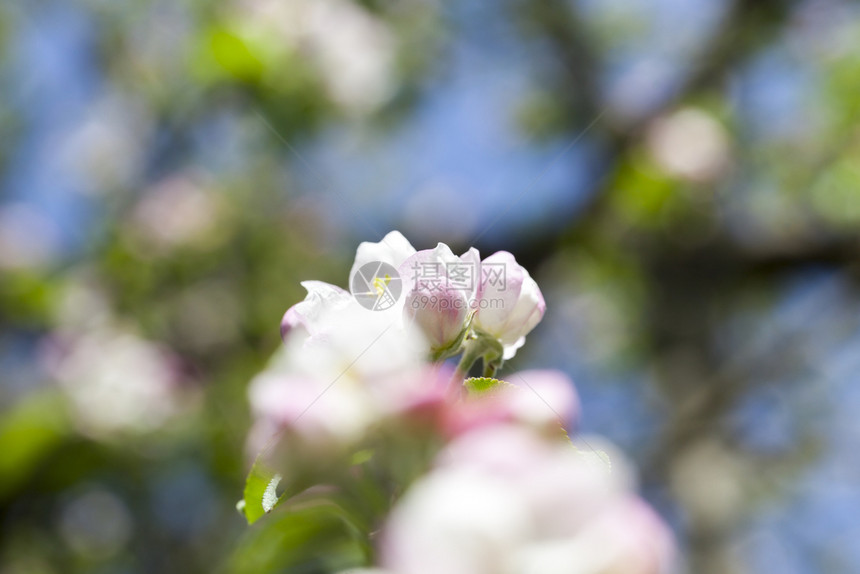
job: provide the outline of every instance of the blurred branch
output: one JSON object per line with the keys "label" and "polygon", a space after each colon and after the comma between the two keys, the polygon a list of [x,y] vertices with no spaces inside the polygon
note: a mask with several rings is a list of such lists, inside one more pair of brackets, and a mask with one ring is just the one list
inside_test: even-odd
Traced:
{"label": "blurred branch", "polygon": [[[733,0],[720,24],[702,48],[694,66],[673,96],[632,124],[607,129],[604,135],[604,151],[600,163],[601,169],[591,192],[568,229],[543,228],[541,234],[533,236],[524,247],[524,258],[537,266],[552,252],[562,238],[578,241],[594,232],[606,216],[609,178],[619,164],[642,139],[644,130],[654,119],[695,93],[719,87],[737,67],[757,49],[778,34],[789,15],[790,4],[783,0]],[[588,42],[586,28],[569,3],[559,0],[532,0],[533,20],[549,40],[569,74],[564,84],[564,99],[574,116],[589,122],[604,106],[597,82],[599,58]]]}
{"label": "blurred branch", "polygon": [[560,88],[562,100],[574,116],[589,121],[600,113],[602,109],[600,91],[598,83],[599,67],[599,57],[590,44],[586,27],[569,3],[556,0],[536,0],[531,4],[530,20],[549,42],[563,68],[567,73],[561,80]]}

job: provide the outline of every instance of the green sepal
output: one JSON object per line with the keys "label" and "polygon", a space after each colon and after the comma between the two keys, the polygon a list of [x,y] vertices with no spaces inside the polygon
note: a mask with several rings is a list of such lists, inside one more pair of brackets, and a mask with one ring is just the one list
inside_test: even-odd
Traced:
{"label": "green sepal", "polygon": [[469,334],[472,320],[474,316],[474,311],[467,320],[465,325],[458,335],[447,345],[441,348],[431,350],[431,362],[437,362],[442,361],[458,354],[462,351],[464,342]]}

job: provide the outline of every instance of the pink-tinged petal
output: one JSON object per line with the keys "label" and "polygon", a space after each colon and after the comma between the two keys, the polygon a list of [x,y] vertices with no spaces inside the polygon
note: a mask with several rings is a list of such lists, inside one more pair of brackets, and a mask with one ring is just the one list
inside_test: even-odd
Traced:
{"label": "pink-tinged petal", "polygon": [[502,571],[505,552],[521,543],[528,535],[531,526],[528,509],[517,495],[514,485],[502,479],[466,468],[450,468],[437,471],[421,479],[410,488],[391,513],[381,538],[381,566],[399,574],[491,574]]}
{"label": "pink-tinged petal", "polygon": [[471,309],[476,309],[480,298],[481,288],[481,266],[482,264],[479,251],[473,247],[459,257],[460,262],[466,269],[470,270],[469,279],[465,281],[461,286],[467,300],[470,304]]}
{"label": "pink-tinged petal", "polygon": [[433,349],[442,349],[457,338],[464,326],[468,310],[460,295],[449,290],[445,290],[431,295],[421,291],[412,291],[407,296],[404,307],[407,314],[427,337]]}
{"label": "pink-tinged petal", "polygon": [[668,529],[648,506],[634,495],[618,497],[588,516],[574,536],[553,538],[545,542],[528,546],[520,553],[516,562],[517,570],[550,574],[565,574],[572,571],[593,573],[612,572],[622,572],[626,574],[668,574],[674,559],[674,546]]}
{"label": "pink-tinged petal", "polygon": [[671,570],[674,555],[671,535],[658,516],[633,493],[624,464],[597,464],[564,441],[551,440],[520,425],[500,424],[484,427],[454,439],[439,455],[435,468],[412,485],[391,512],[381,534],[380,565],[400,574],[447,573],[490,574],[502,571],[554,574],[583,573],[665,574]]}
{"label": "pink-tinged petal", "polygon": [[561,372],[552,370],[534,370],[506,376],[504,381],[510,384],[484,396],[472,397],[450,404],[442,416],[440,430],[446,437],[457,437],[479,429],[501,423],[519,424],[527,428],[554,434],[563,429],[569,432],[573,429],[579,410],[579,402],[573,385],[569,378]]}
{"label": "pink-tinged petal", "polygon": [[440,431],[445,438],[452,439],[467,434],[476,430],[511,421],[511,414],[507,406],[500,401],[489,398],[479,400],[448,404],[442,413],[439,424]]}
{"label": "pink-tinged petal", "polygon": [[[436,248],[417,252],[403,263],[399,269],[405,291],[404,312],[424,333],[433,349],[441,349],[454,342],[463,330],[470,311],[470,291],[458,288],[449,277],[448,272],[453,266],[468,264],[452,253],[447,245],[440,243]],[[474,259],[475,255],[470,252],[469,257]]]}
{"label": "pink-tinged petal", "polygon": [[304,300],[290,307],[283,316],[280,329],[282,339],[286,339],[287,335],[297,327],[301,327],[310,335],[316,335],[319,330],[318,320],[323,313],[330,309],[335,309],[343,307],[351,301],[351,295],[345,289],[320,281],[305,281],[300,284],[308,291]]}
{"label": "pink-tinged petal", "polygon": [[515,476],[542,462],[551,452],[546,442],[539,436],[527,429],[512,423],[502,422],[486,424],[472,429],[453,440],[437,457],[437,465],[442,466],[476,466],[498,475]]}
{"label": "pink-tinged petal", "polygon": [[540,321],[544,316],[546,308],[545,301],[535,281],[523,270],[524,275],[519,298],[510,312],[506,322],[504,330],[500,337],[503,344],[508,345],[512,344],[529,333]]}
{"label": "pink-tinged petal", "polygon": [[668,571],[667,566],[675,561],[675,549],[672,534],[654,510],[638,497],[629,496],[614,505],[605,513],[599,526],[606,541],[617,545],[613,565],[616,569],[634,574],[663,574]]}
{"label": "pink-tinged petal", "polygon": [[452,264],[460,260],[445,243],[439,243],[435,248],[418,251],[404,260],[398,267],[398,271],[404,283],[404,288],[416,288],[419,280],[430,282],[432,278],[429,274],[430,269],[437,269],[440,277],[444,280],[446,271],[446,265]]}
{"label": "pink-tinged petal", "polygon": [[282,340],[286,341],[287,335],[294,329],[302,323],[302,318],[299,309],[295,308],[302,303],[298,303],[287,310],[282,318],[280,326],[280,333]]}
{"label": "pink-tinged petal", "polygon": [[254,379],[249,388],[249,397],[253,414],[258,421],[266,421],[279,430],[288,430],[303,437],[309,442],[332,445],[342,443],[347,443],[360,437],[369,423],[377,414],[366,393],[349,384],[329,387],[330,380],[271,373],[263,373]]}
{"label": "pink-tinged petal", "polygon": [[508,319],[520,296],[524,274],[524,269],[517,264],[513,255],[504,251],[499,251],[484,259],[481,268],[482,274],[480,287],[481,295],[481,300],[476,317],[476,321],[484,331],[497,337],[505,331]]}
{"label": "pink-tinged petal", "polygon": [[385,405],[384,411],[396,413],[409,410],[414,407],[426,404],[440,404],[456,398],[454,391],[459,389],[459,382],[456,386],[452,381],[454,369],[446,365],[422,365],[412,369],[405,370],[382,377],[376,377],[372,384],[366,385],[368,392],[372,394],[375,402]]}
{"label": "pink-tinged petal", "polygon": [[540,321],[545,313],[546,308],[544,299],[537,284],[523,267],[519,265],[510,253],[501,251],[486,258],[482,263],[482,278],[478,310],[473,324],[477,330],[498,340],[503,346],[505,359],[512,358],[525,341],[525,337]]}
{"label": "pink-tinged petal", "polygon": [[518,420],[536,426],[559,424],[568,431],[574,427],[579,415],[579,400],[572,381],[562,371],[550,370],[525,370],[505,377],[506,381],[514,385],[525,393],[515,395],[511,393],[503,396],[507,399],[510,408]]}

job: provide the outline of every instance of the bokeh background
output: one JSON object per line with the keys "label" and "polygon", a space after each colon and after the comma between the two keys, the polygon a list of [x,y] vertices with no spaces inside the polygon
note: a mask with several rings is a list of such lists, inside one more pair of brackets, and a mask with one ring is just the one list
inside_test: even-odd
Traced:
{"label": "bokeh background", "polygon": [[583,401],[582,431],[612,438],[639,464],[643,492],[675,528],[690,573],[860,573],[860,268],[860,4],[839,0],[267,0],[30,0],[0,2],[0,573],[241,572],[244,556],[260,552],[235,508],[246,475],[247,383],[279,345],[278,324],[284,309],[304,296],[298,281],[313,278],[344,285],[356,244],[399,228],[421,249],[443,240],[458,249],[509,250],[535,275],[547,296],[549,312],[511,368],[558,367],[572,374]]}

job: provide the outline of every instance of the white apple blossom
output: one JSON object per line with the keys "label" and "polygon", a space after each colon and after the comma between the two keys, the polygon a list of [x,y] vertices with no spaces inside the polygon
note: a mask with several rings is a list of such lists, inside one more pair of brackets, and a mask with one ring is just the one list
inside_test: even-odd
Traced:
{"label": "white apple blossom", "polygon": [[416,249],[411,244],[400,232],[395,230],[390,232],[379,242],[362,242],[357,249],[355,259],[350,272],[350,279],[364,265],[374,262],[384,262],[398,269],[408,258],[416,253]]}
{"label": "white apple blossom", "polygon": [[[300,284],[309,292],[305,299],[289,308],[283,316],[281,324],[281,336],[285,339],[290,332],[297,327],[303,328],[306,333],[312,336],[322,336],[325,327],[320,319],[325,316],[328,323],[335,320],[337,312],[349,308],[355,311],[354,300],[351,294],[341,287],[320,281],[304,281]],[[354,261],[350,273],[350,279],[365,264],[383,262],[396,268],[417,251],[399,231],[391,231],[379,242],[362,242],[357,249]],[[388,317],[396,317],[402,307],[402,301],[390,313],[380,312]],[[367,320],[370,316],[353,313],[353,318],[359,322]]]}

